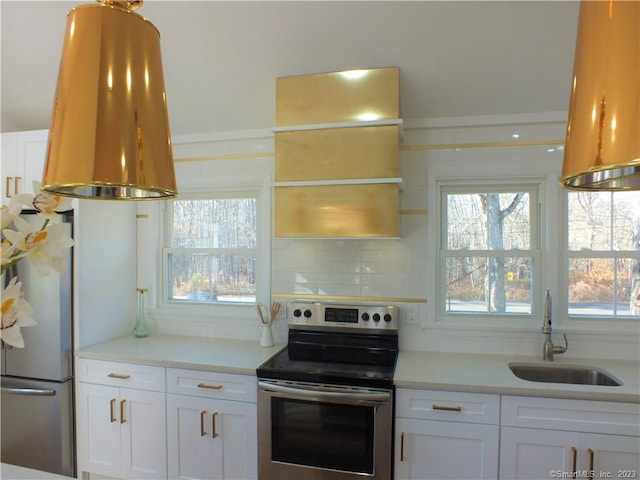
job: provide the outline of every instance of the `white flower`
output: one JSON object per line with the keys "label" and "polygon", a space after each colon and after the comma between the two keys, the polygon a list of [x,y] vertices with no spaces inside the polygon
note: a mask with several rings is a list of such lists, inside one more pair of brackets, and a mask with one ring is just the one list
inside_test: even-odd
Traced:
{"label": "white flower", "polygon": [[33,197],[27,194],[21,194],[11,198],[9,205],[2,205],[1,210],[1,225],[2,229],[9,227],[16,217],[20,215],[23,206],[31,203],[24,203],[24,199],[28,201],[28,199],[24,197]]}
{"label": "white flower", "polygon": [[13,259],[27,256],[31,262],[41,275],[49,275],[52,269],[60,272],[64,271],[65,260],[62,251],[73,246],[73,240],[66,235],[67,226],[63,224],[53,224],[40,229],[33,226],[18,216],[13,222],[18,231],[6,229],[2,232],[7,240],[22,253],[13,255]]}
{"label": "white flower", "polygon": [[[66,260],[63,251],[73,246],[73,241],[67,234],[68,225],[60,223],[53,223],[56,211],[63,211],[71,209],[71,200],[40,191],[40,182],[33,182],[36,195],[24,194],[15,195],[8,206],[2,205],[1,270],[2,274],[27,256],[40,275],[49,275],[53,269],[59,272],[64,270]],[[21,291],[22,284],[14,277],[2,292],[0,340],[12,346],[20,348],[24,347],[24,341],[19,328],[37,324],[32,317],[32,309],[25,299]],[[37,216],[43,221],[37,226],[33,225],[20,216],[23,206],[37,210]]]}
{"label": "white flower", "polygon": [[32,203],[33,207],[44,216],[50,218],[54,218],[56,212],[66,211],[72,209],[71,199],[66,197],[45,192],[41,190],[41,183],[37,181],[33,181],[33,191],[37,192],[33,198]]}
{"label": "white flower", "polygon": [[37,325],[32,316],[33,310],[24,298],[21,291],[22,282],[17,282],[17,278],[13,277],[6,289],[2,291],[1,300],[1,319],[0,338],[6,343],[14,347],[20,348],[24,348],[24,341],[19,328]]}
{"label": "white flower", "polygon": [[[7,240],[3,239],[1,245],[0,251],[1,255],[1,263],[2,267],[10,264],[15,259],[14,254],[17,248]],[[2,268],[3,273],[5,268]]]}

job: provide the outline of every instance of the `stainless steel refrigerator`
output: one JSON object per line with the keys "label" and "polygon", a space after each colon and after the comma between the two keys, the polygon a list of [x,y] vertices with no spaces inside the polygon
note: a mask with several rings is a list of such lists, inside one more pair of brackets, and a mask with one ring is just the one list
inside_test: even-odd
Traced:
{"label": "stainless steel refrigerator", "polygon": [[[1,462],[69,476],[75,476],[75,442],[74,419],[73,370],[73,280],[72,248],[66,251],[66,270],[59,274],[53,272],[47,276],[40,275],[31,265],[29,259],[23,259],[13,269],[6,272],[3,281],[7,282],[16,274],[21,282],[26,299],[33,308],[37,325],[21,329],[25,344],[24,349],[14,348],[3,344],[1,354],[1,392],[0,396],[1,420],[0,427],[1,439]],[[73,211],[59,215],[59,220],[67,225],[71,236],[73,232]],[[43,219],[36,217],[35,212],[27,212],[22,215],[24,219],[40,226]]]}

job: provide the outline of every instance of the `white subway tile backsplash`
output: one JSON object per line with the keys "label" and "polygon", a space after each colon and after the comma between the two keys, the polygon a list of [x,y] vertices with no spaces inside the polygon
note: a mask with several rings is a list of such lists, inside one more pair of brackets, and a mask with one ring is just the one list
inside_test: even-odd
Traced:
{"label": "white subway tile backsplash", "polygon": [[328,272],[329,273],[319,273],[317,276],[317,282],[319,286],[335,284],[349,285],[356,286],[361,284],[363,275],[359,274]]}
{"label": "white subway tile backsplash", "polygon": [[297,295],[300,294],[318,294],[318,289],[311,284],[294,284],[290,292]]}
{"label": "white subway tile backsplash", "polygon": [[330,284],[319,285],[317,293],[320,295],[337,296],[362,296],[362,290],[360,286],[352,285]]}

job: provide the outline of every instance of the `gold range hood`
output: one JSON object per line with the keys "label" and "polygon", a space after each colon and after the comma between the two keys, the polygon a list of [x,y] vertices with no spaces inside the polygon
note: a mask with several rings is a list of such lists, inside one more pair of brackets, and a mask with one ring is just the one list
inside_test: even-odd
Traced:
{"label": "gold range hood", "polygon": [[640,1],[585,1],[581,2],[576,49],[572,92],[561,184],[570,190],[640,190]]}
{"label": "gold range hood", "polygon": [[158,30],[151,22],[134,12],[142,4],[142,0],[126,1],[102,0],[95,4],[78,6],[69,11],[51,123],[42,188],[51,193],[71,197],[116,200],[151,200],[175,197],[177,193]]}

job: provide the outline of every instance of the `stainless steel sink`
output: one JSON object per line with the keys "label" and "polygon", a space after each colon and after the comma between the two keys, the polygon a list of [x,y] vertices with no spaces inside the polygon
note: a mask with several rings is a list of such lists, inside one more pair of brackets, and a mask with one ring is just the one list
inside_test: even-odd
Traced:
{"label": "stainless steel sink", "polygon": [[590,385],[609,386],[619,386],[623,383],[605,372],[595,368],[584,366],[566,366],[546,365],[531,363],[509,363],[510,370],[520,379],[537,382],[550,383],[560,383]]}

